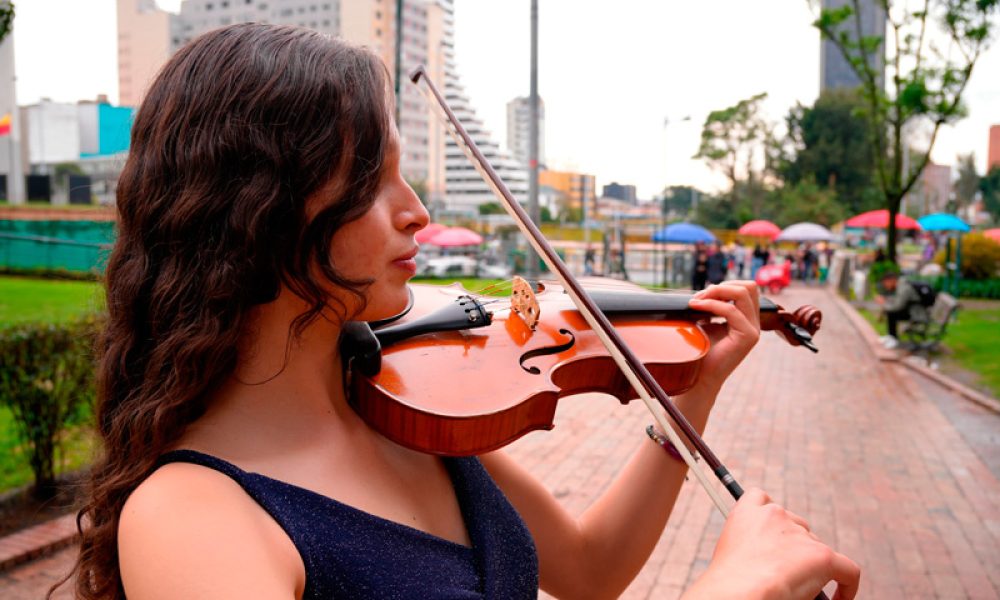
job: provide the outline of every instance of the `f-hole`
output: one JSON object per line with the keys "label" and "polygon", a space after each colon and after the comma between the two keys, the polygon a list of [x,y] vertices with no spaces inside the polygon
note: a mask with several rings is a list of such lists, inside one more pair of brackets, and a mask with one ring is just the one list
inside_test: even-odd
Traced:
{"label": "f-hole", "polygon": [[539,368],[535,366],[526,366],[525,362],[535,357],[549,355],[557,354],[573,347],[575,343],[575,337],[571,331],[564,329],[559,329],[559,333],[568,336],[568,341],[559,345],[537,348],[526,352],[520,357],[519,362],[522,369],[531,374],[537,375],[541,372]]}

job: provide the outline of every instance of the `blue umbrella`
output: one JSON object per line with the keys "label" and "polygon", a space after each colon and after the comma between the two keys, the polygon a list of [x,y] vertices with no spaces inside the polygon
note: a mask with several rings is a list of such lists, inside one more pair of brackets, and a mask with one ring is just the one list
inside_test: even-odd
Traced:
{"label": "blue umbrella", "polygon": [[698,225],[690,223],[683,222],[669,225],[655,232],[652,237],[654,242],[668,242],[690,244],[701,242],[707,243],[716,241],[716,237],[708,230]]}
{"label": "blue umbrella", "polygon": [[924,230],[933,231],[951,231],[970,232],[970,226],[956,216],[948,213],[935,213],[921,217],[918,221]]}

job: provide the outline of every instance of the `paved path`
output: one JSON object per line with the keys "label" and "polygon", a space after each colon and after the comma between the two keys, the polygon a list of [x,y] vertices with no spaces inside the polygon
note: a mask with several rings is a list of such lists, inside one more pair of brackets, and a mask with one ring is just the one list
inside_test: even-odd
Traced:
{"label": "paved path", "polygon": [[[864,567],[860,598],[1000,598],[1000,417],[938,387],[899,365],[878,362],[831,298],[818,289],[791,288],[776,299],[790,307],[809,302],[823,309],[825,321],[816,343],[822,348],[819,356],[787,345],[769,333],[723,389],[705,438],[744,486],[759,486],[794,511],[806,517],[818,534]],[[608,398],[585,397],[562,401],[553,433],[532,433],[510,447],[510,452],[536,473],[571,510],[581,512],[605,487],[638,444],[649,443],[642,429],[652,420],[638,403],[624,409]],[[706,567],[723,522],[694,480],[686,483],[675,511],[655,553],[623,598],[673,599]],[[72,563],[72,549],[0,576],[0,597],[11,600],[42,598],[49,583]]]}

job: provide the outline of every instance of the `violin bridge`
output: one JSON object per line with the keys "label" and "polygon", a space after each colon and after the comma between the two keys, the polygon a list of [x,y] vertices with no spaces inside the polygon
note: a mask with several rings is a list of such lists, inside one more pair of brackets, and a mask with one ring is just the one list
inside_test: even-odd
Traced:
{"label": "violin bridge", "polygon": [[514,276],[512,280],[511,309],[514,313],[518,314],[528,327],[533,330],[537,322],[540,315],[540,308],[534,293],[529,283],[524,279],[518,276]]}

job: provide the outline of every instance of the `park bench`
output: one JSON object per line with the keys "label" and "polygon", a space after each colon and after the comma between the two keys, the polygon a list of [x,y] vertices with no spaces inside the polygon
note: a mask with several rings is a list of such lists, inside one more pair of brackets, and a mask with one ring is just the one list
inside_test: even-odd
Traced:
{"label": "park bench", "polygon": [[931,352],[938,351],[940,343],[947,330],[947,326],[957,312],[959,305],[958,301],[951,295],[943,291],[937,293],[934,303],[928,313],[928,319],[924,321],[909,321],[904,324],[901,333],[903,347],[916,354],[923,354],[928,357]]}

